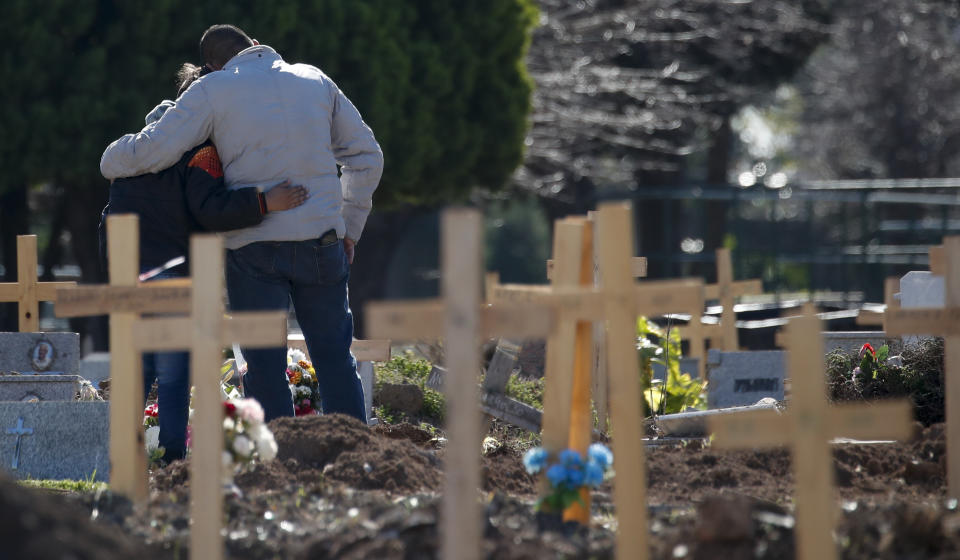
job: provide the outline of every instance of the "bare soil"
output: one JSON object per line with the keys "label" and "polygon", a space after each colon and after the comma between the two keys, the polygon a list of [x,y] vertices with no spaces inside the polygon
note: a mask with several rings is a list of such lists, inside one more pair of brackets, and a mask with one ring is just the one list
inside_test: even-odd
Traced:
{"label": "bare soil", "polygon": [[[246,469],[235,477],[243,496],[227,495],[226,547],[230,558],[357,558],[406,559],[437,557],[437,522],[443,483],[442,464],[446,452],[441,433],[405,424],[370,429],[344,416],[286,418],[270,423],[280,448],[278,460]],[[792,474],[787,450],[719,452],[696,441],[647,449],[652,558],[793,558]],[[837,535],[843,558],[960,558],[960,517],[955,502],[945,502],[943,426],[917,429],[917,438],[904,444],[838,445],[833,452],[839,499]],[[9,484],[0,484],[0,510],[8,512],[3,551],[19,551],[13,558],[67,558],[58,541],[78,558],[182,558],[188,535],[189,476],[187,463],[178,462],[152,474],[150,503],[140,509],[113,495],[44,496]],[[507,441],[483,458],[484,488],[477,492],[486,516],[484,555],[491,559],[612,557],[616,520],[609,483],[593,495],[593,524],[587,529],[533,514],[537,481],[522,470],[521,455],[528,442]]]}

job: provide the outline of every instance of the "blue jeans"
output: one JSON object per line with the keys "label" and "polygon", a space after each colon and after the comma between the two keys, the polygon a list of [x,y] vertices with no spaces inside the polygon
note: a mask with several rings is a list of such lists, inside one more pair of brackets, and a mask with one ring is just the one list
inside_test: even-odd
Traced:
{"label": "blue jeans", "polygon": [[[362,385],[356,369],[356,362],[350,351],[353,332],[353,322],[348,300],[349,265],[341,241],[322,246],[319,240],[306,241],[258,242],[227,252],[226,278],[230,309],[236,311],[288,310],[291,300],[317,375],[323,412],[348,414],[366,422]],[[286,347],[263,349],[242,349],[249,368],[243,379],[245,395],[257,399],[263,408],[266,420],[295,414],[286,376]]]}
{"label": "blue jeans", "polygon": [[185,458],[186,449],[186,433],[189,411],[189,354],[185,352],[145,353],[143,357],[144,399],[145,401],[156,378],[158,382],[158,395],[159,445],[165,448],[164,460],[171,461]]}
{"label": "blue jeans", "polygon": [[[164,460],[169,461],[184,459],[186,452],[186,434],[189,412],[190,386],[189,352],[160,352],[143,354],[144,401],[146,401],[154,381],[158,381],[158,419],[160,428],[159,437],[159,445],[165,448]],[[167,272],[153,278],[158,279],[182,277],[182,274]]]}

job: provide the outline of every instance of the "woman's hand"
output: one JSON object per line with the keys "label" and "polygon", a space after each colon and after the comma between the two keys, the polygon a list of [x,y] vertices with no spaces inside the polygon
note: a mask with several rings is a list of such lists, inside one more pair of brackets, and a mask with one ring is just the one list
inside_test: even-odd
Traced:
{"label": "woman's hand", "polygon": [[282,211],[291,209],[301,205],[308,199],[308,194],[306,189],[299,185],[291,186],[289,179],[272,187],[264,193],[268,212]]}

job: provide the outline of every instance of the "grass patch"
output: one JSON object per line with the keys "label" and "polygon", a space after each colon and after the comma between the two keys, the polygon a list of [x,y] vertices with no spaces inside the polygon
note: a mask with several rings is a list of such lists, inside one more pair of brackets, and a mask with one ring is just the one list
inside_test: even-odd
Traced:
{"label": "grass patch", "polygon": [[90,480],[62,480],[40,479],[27,479],[18,481],[22,486],[30,488],[57,492],[90,493],[94,493],[106,490],[109,486],[107,483],[94,481],[92,476]]}

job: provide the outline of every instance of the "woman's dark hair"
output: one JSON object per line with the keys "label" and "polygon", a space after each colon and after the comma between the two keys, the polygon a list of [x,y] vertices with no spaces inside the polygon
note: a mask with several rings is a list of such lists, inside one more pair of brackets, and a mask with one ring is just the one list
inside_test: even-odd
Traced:
{"label": "woman's dark hair", "polygon": [[179,84],[178,88],[177,97],[183,94],[190,85],[196,80],[210,72],[209,68],[197,66],[188,62],[183,64],[177,72],[177,83]]}

